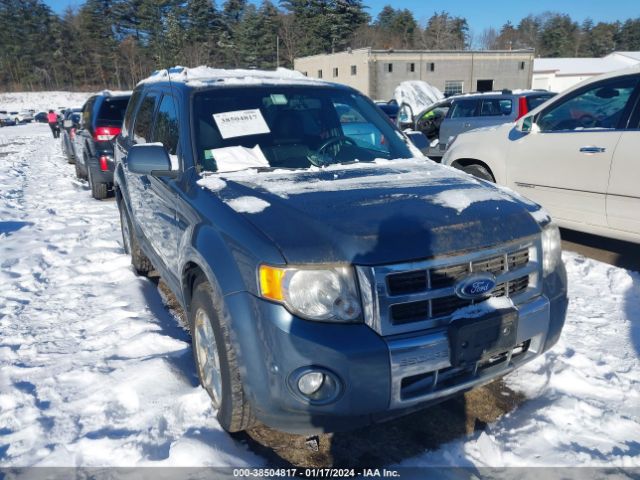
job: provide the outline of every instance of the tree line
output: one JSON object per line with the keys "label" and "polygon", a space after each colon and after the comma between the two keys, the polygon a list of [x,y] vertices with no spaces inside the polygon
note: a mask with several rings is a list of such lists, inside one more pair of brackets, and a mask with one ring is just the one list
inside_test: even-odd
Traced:
{"label": "tree line", "polygon": [[516,25],[509,22],[498,29],[489,28],[475,35],[465,18],[451,15],[444,11],[435,13],[421,25],[410,10],[385,6],[375,18],[370,17],[362,0],[280,0],[278,5],[266,0],[257,5],[246,0],[226,0],[219,6],[212,0],[87,0],[77,9],[69,8],[58,16],[41,0],[0,0],[0,90],[42,90],[65,89],[82,90],[106,88],[128,89],[157,69],[175,65],[194,66],[205,64],[220,67],[273,68],[277,65],[291,67],[295,57],[363,47],[387,49],[509,49],[532,48],[542,57],[587,56],[602,56],[615,50],[640,50],[640,18],[610,23],[587,20],[579,24],[565,14],[549,13],[527,16]]}

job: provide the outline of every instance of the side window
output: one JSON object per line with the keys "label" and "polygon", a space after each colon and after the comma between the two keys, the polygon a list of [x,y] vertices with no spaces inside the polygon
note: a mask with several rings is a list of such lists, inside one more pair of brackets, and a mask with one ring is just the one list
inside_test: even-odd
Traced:
{"label": "side window", "polygon": [[469,99],[467,100],[459,100],[454,102],[452,107],[449,112],[450,112],[450,118],[460,118],[473,117],[475,114],[478,101],[476,100]]}
{"label": "side window", "polygon": [[82,127],[85,129],[89,129],[91,125],[91,113],[93,105],[95,102],[95,97],[91,97],[85,104],[82,111]]}
{"label": "side window", "polygon": [[129,136],[133,120],[134,113],[141,95],[141,91],[137,89],[132,95],[129,101],[125,115],[123,123],[122,132],[122,136],[125,137]]}
{"label": "side window", "polygon": [[333,103],[339,116],[340,124],[351,123],[359,123],[366,122],[362,115],[351,107],[347,105]]}
{"label": "side window", "polygon": [[480,116],[495,116],[510,115],[512,111],[512,100],[506,99],[492,98],[494,99],[483,99],[482,103],[481,111]]}
{"label": "side window", "polygon": [[629,77],[614,79],[598,83],[571,95],[557,104],[542,112],[536,121],[542,132],[566,131],[588,129],[613,129],[617,128],[630,97],[638,82],[638,78]]}
{"label": "side window", "polygon": [[135,143],[146,143],[151,137],[151,132],[153,116],[155,109],[157,98],[157,93],[151,93],[146,95],[142,102],[135,119],[134,132],[133,139]]}
{"label": "side window", "polygon": [[178,118],[175,106],[175,100],[170,95],[164,95],[156,116],[153,138],[154,142],[161,142],[165,147],[170,155],[175,155],[177,151],[179,136],[179,125]]}

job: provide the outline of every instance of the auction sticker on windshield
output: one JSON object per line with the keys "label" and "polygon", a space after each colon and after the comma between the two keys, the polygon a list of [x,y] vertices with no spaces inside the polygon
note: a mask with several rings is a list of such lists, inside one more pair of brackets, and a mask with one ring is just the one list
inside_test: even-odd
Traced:
{"label": "auction sticker on windshield", "polygon": [[263,117],[259,109],[251,109],[247,110],[242,110],[213,114],[213,117],[223,139],[260,134],[270,133],[270,130]]}

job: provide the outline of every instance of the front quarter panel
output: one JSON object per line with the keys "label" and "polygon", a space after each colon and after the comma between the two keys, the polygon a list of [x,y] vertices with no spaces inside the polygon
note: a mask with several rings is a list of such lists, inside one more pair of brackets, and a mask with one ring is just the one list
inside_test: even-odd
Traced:
{"label": "front quarter panel", "polygon": [[[236,292],[247,291],[257,295],[257,267],[262,263],[281,265],[286,262],[279,251],[268,238],[241,215],[222,202],[216,194],[193,183],[187,191],[179,192],[176,203],[176,223],[178,230],[178,264],[181,271],[175,273],[184,280],[184,273],[190,264],[195,264],[211,279],[215,279],[219,285],[223,296]],[[188,303],[188,285],[183,285],[184,301]]]}
{"label": "front quarter panel", "polygon": [[453,144],[445,153],[442,160],[442,164],[452,166],[456,166],[456,162],[463,160],[476,160],[480,161],[488,166],[493,174],[498,184],[506,185],[508,177],[507,171],[508,165],[509,144],[512,130],[515,131],[513,124],[509,124],[484,130],[479,130],[462,134],[458,136]]}

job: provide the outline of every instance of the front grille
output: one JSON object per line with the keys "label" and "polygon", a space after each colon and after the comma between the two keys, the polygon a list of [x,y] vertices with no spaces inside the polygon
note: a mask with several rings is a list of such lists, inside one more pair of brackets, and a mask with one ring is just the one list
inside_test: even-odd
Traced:
{"label": "front grille", "polygon": [[541,249],[538,241],[532,239],[493,249],[463,255],[398,265],[371,267],[358,267],[358,273],[365,300],[365,321],[382,334],[393,334],[434,327],[445,324],[450,316],[459,309],[474,303],[470,300],[458,298],[454,288],[458,282],[472,274],[482,272],[492,273],[496,278],[497,284],[490,294],[494,297],[517,297],[519,302],[540,294]]}
{"label": "front grille", "polygon": [[[428,301],[423,301],[391,305],[391,317],[393,324],[399,324],[422,320],[428,318],[437,318],[451,315],[460,308],[471,305],[473,301],[460,298],[456,294],[438,298]],[[498,284],[491,292],[491,296],[496,297],[501,297],[505,296],[508,287],[508,296],[513,296],[527,289],[529,282],[529,276],[527,275],[512,281],[507,283]]]}
{"label": "front grille", "polygon": [[529,249],[522,249],[507,255],[499,255],[473,262],[430,269],[412,271],[389,275],[387,278],[389,294],[393,296],[414,293],[430,289],[446,288],[454,285],[458,281],[467,276],[472,272],[490,272],[497,276],[506,271],[505,264],[509,266],[508,270],[513,270],[529,262]]}

